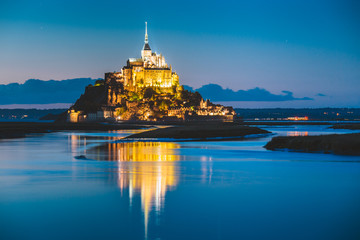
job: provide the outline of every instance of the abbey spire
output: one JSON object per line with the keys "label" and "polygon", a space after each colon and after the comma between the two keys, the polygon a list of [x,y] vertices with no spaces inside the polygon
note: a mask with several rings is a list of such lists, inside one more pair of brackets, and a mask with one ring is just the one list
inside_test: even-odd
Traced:
{"label": "abbey spire", "polygon": [[151,52],[151,49],[148,42],[148,38],[147,27],[147,22],[145,22],[145,41],[143,42],[145,42],[143,50],[150,50]]}
{"label": "abbey spire", "polygon": [[148,39],[147,28],[147,22],[145,22],[145,44],[148,43]]}

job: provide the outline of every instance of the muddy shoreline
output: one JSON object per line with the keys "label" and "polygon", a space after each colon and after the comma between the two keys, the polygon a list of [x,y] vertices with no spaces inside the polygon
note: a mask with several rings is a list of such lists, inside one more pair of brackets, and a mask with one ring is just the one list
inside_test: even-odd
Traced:
{"label": "muddy shoreline", "polygon": [[28,136],[29,134],[40,133],[38,134],[60,131],[87,131],[85,130],[94,131],[108,131],[112,130],[143,129],[153,127],[149,125],[129,124],[112,124],[90,123],[80,123],[82,124],[74,123],[50,123],[28,122],[0,122],[0,139],[4,139],[21,138]]}
{"label": "muddy shoreline", "polygon": [[340,155],[349,155],[360,156],[360,133],[354,133],[350,134],[333,134],[329,135],[309,136],[284,136],[274,137],[271,141],[267,143],[264,147],[269,150],[282,151],[291,151],[313,153],[326,153]]}
{"label": "muddy shoreline", "polygon": [[184,126],[178,126],[163,128],[155,129],[131,135],[125,138],[130,140],[133,139],[170,139],[168,140],[190,139],[203,140],[221,138],[235,138],[244,137],[249,135],[266,134],[270,134],[271,132],[255,127],[243,126],[244,125],[231,124],[219,123],[217,124],[202,125]]}

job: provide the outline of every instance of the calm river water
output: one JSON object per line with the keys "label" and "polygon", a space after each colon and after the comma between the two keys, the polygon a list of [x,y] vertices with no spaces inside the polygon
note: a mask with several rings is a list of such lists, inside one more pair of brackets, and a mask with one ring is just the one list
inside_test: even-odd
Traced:
{"label": "calm river water", "polygon": [[[114,143],[115,139],[129,134],[135,131],[115,131],[106,133],[96,132],[62,132],[31,136],[27,138],[0,141],[0,239],[144,239],[360,239],[360,157],[267,151],[263,147],[271,137],[238,141],[188,142],[140,142]],[[324,126],[263,127],[279,135],[306,135],[350,132],[345,130],[331,130]],[[74,158],[83,154],[88,159]]]}

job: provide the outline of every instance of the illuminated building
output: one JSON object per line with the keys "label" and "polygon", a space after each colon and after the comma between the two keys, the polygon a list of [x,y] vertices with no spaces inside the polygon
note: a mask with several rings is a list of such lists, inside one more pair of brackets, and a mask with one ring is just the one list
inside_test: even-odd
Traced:
{"label": "illuminated building", "polygon": [[147,26],[146,22],[145,33],[145,39],[143,48],[141,52],[141,58],[128,58],[127,65],[122,68],[120,72],[110,72],[105,74],[105,81],[109,83],[109,82],[113,81],[120,82],[124,84],[124,88],[133,91],[147,87],[152,87],[159,88],[161,92],[171,92],[173,88],[179,86],[179,79],[178,75],[174,72],[172,72],[172,68],[168,66],[163,55],[152,52],[149,43],[148,39]]}
{"label": "illuminated building", "polygon": [[306,116],[304,117],[299,117],[295,116],[297,117],[289,117],[285,120],[299,121],[306,121],[310,119]]}
{"label": "illuminated building", "polygon": [[126,65],[120,71],[105,73],[105,80],[97,80],[95,84],[87,86],[84,93],[68,111],[68,116],[67,121],[72,122],[95,121],[126,121],[130,120],[153,121],[233,121],[236,114],[232,107],[226,107],[219,104],[213,104],[208,100],[204,100],[198,92],[193,92],[185,90],[179,83],[179,76],[173,71],[171,66],[167,64],[163,55],[152,51],[149,43],[146,22],[144,45],[142,49],[140,58],[129,58]]}

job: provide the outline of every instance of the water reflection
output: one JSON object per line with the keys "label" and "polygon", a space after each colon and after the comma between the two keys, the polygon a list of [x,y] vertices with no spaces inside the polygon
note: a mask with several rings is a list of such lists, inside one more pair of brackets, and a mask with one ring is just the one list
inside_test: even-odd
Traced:
{"label": "water reflection", "polygon": [[309,135],[308,131],[288,131],[287,134],[287,136],[307,136]]}
{"label": "water reflection", "polygon": [[[113,142],[114,138],[104,137],[102,141],[107,142],[95,147],[89,147],[90,142],[94,142],[94,138],[90,141],[88,136],[71,135],[69,138],[72,151],[74,155],[84,155],[89,159],[107,161],[114,161],[118,162],[117,167],[117,184],[122,194],[128,191],[128,195],[130,202],[130,207],[134,207],[132,201],[135,196],[140,196],[141,202],[141,207],[144,217],[144,226],[145,238],[147,238],[149,221],[151,213],[154,212],[156,222],[159,215],[163,208],[166,192],[174,188],[178,183],[177,166],[175,162],[180,160],[180,157],[175,150],[181,147],[178,144],[169,142]],[[95,141],[99,142],[98,137]]]}
{"label": "water reflection", "polygon": [[213,173],[213,168],[212,157],[204,156],[203,155],[200,159],[201,163],[201,178],[203,183],[207,183],[211,184]]}
{"label": "water reflection", "polygon": [[[106,160],[118,161],[118,185],[121,191],[129,188],[129,193],[130,205],[131,205],[133,196],[139,193],[141,200],[141,206],[144,217],[145,237],[147,237],[148,230],[149,216],[153,209],[157,218],[164,204],[166,191],[175,187],[178,182],[178,176],[176,172],[176,164],[173,162],[180,160],[178,155],[175,153],[175,149],[179,148],[179,144],[164,142],[128,142],[126,143],[109,143],[105,145],[106,151],[108,155]],[[123,162],[149,162],[147,163],[123,164]]]}
{"label": "water reflection", "polygon": [[97,160],[123,161],[130,161],[134,162],[141,161],[176,161],[180,160],[178,155],[175,154],[175,149],[179,148],[179,144],[168,142],[122,142],[120,143],[112,143],[106,144],[107,150],[107,159],[99,159]]}
{"label": "water reflection", "polygon": [[122,193],[124,190],[128,189],[130,202],[130,207],[132,207],[132,200],[135,195],[140,195],[141,201],[141,208],[144,215],[145,236],[147,236],[147,230],[151,211],[154,211],[156,217],[158,217],[162,209],[164,204],[166,191],[173,189],[178,184],[178,176],[176,172],[176,165],[172,163],[163,165],[163,163],[153,164],[155,163],[147,164],[139,164],[125,165],[119,162],[118,171],[118,185]]}
{"label": "water reflection", "polygon": [[[348,219],[345,239],[351,238],[351,234],[356,234],[359,211],[352,211],[357,209],[360,170],[357,157],[281,152],[264,152],[261,147],[271,138],[259,141],[194,142],[173,143],[139,143],[113,144],[114,139],[105,132],[103,137],[89,132],[71,134],[59,132],[36,137],[4,141],[0,143],[1,161],[1,173],[0,202],[3,234],[10,239],[67,239],[71,233],[74,239],[95,238],[143,239],[144,233],[150,239],[232,239],[257,235],[253,238],[261,239],[281,237],[289,239],[296,233],[302,239],[310,238],[308,232],[316,232],[314,239],[330,238],[342,231],[343,219]],[[309,135],[339,132],[316,126],[291,128],[302,132],[309,131]],[[109,160],[105,161],[78,160],[72,157],[83,154],[90,159]],[[289,129],[278,129],[278,135],[286,135]],[[57,231],[60,224],[64,231]],[[267,230],[261,232],[259,228]]]}
{"label": "water reflection", "polygon": [[[86,155],[87,151],[88,148],[97,146],[100,144],[106,143],[107,142],[111,142],[115,140],[121,139],[121,136],[109,136],[113,134],[117,134],[117,132],[113,131],[109,131],[108,133],[104,133],[104,134],[108,134],[110,135],[108,136],[102,136],[92,135],[90,132],[90,135],[85,134],[72,133],[68,134],[68,141],[71,152],[74,157],[80,155]],[[120,130],[118,134],[121,134]],[[92,133],[95,134],[97,133]]]}

